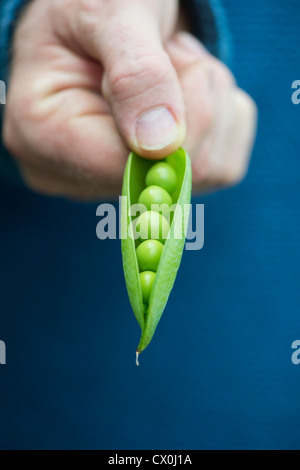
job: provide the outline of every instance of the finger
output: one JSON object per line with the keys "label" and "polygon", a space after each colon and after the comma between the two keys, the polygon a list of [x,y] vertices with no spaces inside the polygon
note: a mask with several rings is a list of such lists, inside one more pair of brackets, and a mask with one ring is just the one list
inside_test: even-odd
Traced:
{"label": "finger", "polygon": [[[207,148],[207,134],[219,125],[223,125],[222,113],[228,113],[227,103],[225,103],[234,84],[234,79],[230,71],[219,61],[209,54],[202,44],[195,38],[188,33],[181,32],[173,36],[171,40],[167,43],[166,48],[175,67],[178,73],[183,93],[186,109],[186,113],[187,127],[188,131],[184,145],[187,150],[193,159],[198,153],[205,139]],[[207,158],[200,165],[207,167]],[[203,151],[203,155],[212,157]]]}
{"label": "finger", "polygon": [[[128,154],[128,150],[118,132],[111,114],[100,114],[102,107],[101,97],[90,91],[76,88],[62,91],[54,94],[40,101],[32,100],[28,101],[26,97],[15,102],[9,102],[4,128],[4,141],[11,152],[20,162],[35,163],[39,161],[49,171],[55,170],[59,173],[80,183],[84,181],[90,186],[97,186],[99,193],[107,191],[111,194],[120,192],[123,172]],[[98,181],[102,181],[100,189]]]}
{"label": "finger", "polygon": [[257,117],[257,111],[256,106],[252,99],[243,91],[236,87],[231,94],[231,112],[229,116],[225,111],[222,115],[223,124],[218,126],[214,130],[208,137],[201,149],[195,163],[196,168],[203,168],[203,161],[208,162],[205,172],[198,170],[198,174],[194,172],[195,182],[194,189],[205,193],[237,184],[244,178],[249,166],[249,161],[254,142],[255,136]]}
{"label": "finger", "polygon": [[[174,65],[180,76],[187,112],[188,131],[185,146],[191,154],[193,160],[193,188],[199,191],[208,192],[219,188],[236,184],[244,177],[247,170],[253,143],[256,126],[256,108],[254,103],[246,93],[237,88],[233,75],[227,67],[208,53],[198,40],[186,33],[179,33],[172,38],[166,46]],[[204,71],[206,71],[207,81],[203,80]],[[205,97],[210,99],[205,101]]]}
{"label": "finger", "polygon": [[[103,10],[96,6],[92,11],[78,11],[79,15],[76,21],[78,33],[78,40],[85,49],[104,66],[104,77],[102,83],[102,91],[109,102],[117,125],[128,146],[140,154],[147,157],[160,158],[174,151],[182,144],[185,134],[185,112],[181,88],[174,68],[163,46],[157,18],[150,8],[145,7],[152,2],[133,2],[121,4],[115,14],[103,18]],[[90,33],[82,35],[88,29]]]}
{"label": "finger", "polygon": [[23,180],[29,189],[40,194],[49,196],[62,197],[75,193],[75,189],[76,185],[73,180],[71,180],[57,172],[38,166],[34,164],[24,163],[20,163],[19,167]]}
{"label": "finger", "polygon": [[178,73],[184,68],[198,62],[212,57],[202,43],[192,35],[184,30],[173,35],[167,43],[166,42],[165,48],[170,57],[172,63]]}
{"label": "finger", "polygon": [[244,178],[247,171],[254,143],[257,120],[257,109],[254,102],[247,93],[236,87],[233,97],[235,113],[234,112],[235,118],[228,134],[228,138],[226,147],[227,151],[223,161],[222,176],[223,174],[223,182],[227,185],[237,184],[239,182]]}
{"label": "finger", "polygon": [[211,81],[211,67],[208,61],[209,54],[201,43],[188,33],[181,32],[174,35],[166,45],[166,49],[177,72],[183,93],[186,112],[187,133],[183,146],[192,157],[196,149],[204,139],[212,124],[213,112],[212,106]]}
{"label": "finger", "polygon": [[120,193],[111,187],[104,187],[94,180],[81,179],[77,179],[66,176],[60,172],[55,170],[46,168],[45,166],[25,163],[19,164],[20,171],[24,181],[28,188],[34,192],[47,196],[58,197],[78,201],[86,202],[103,200],[103,198],[115,201]]}

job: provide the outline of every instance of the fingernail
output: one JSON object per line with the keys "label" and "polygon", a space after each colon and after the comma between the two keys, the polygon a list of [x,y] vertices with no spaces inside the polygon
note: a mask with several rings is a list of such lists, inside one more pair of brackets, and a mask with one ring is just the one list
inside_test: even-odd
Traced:
{"label": "fingernail", "polygon": [[139,147],[146,150],[158,150],[166,147],[178,139],[179,132],[177,123],[171,112],[166,107],[160,107],[151,110],[141,115],[136,122],[136,138]]}

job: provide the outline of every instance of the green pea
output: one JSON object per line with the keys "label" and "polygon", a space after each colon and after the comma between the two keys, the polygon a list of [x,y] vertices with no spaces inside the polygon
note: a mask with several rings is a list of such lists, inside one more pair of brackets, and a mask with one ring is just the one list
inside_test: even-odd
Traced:
{"label": "green pea", "polygon": [[[190,204],[191,196],[191,164],[190,159],[186,152],[180,148],[163,162],[155,163],[151,160],[143,158],[133,152],[129,155],[124,174],[122,194],[121,219],[121,243],[124,275],[129,299],[132,309],[141,329],[141,337],[136,352],[138,365],[138,355],[150,344],[171,293],[182,258],[187,224],[185,207]],[[136,219],[132,217],[131,206],[137,204],[145,188],[145,181],[148,186],[158,186],[172,194],[172,199],[175,206],[171,224],[158,212],[150,211],[145,212]],[[133,228],[141,230],[146,239],[137,246],[133,236]],[[158,229],[158,235],[156,240],[150,239],[153,227]],[[169,232],[166,239],[161,238],[163,227]],[[145,275],[151,270],[152,275]],[[164,243],[163,250],[160,244]]]}
{"label": "green pea", "polygon": [[154,205],[160,205],[165,204],[169,206],[173,205],[172,204],[172,199],[168,192],[164,189],[163,188],[158,186],[153,185],[148,187],[141,193],[141,194],[139,198],[138,203],[142,204],[146,206],[148,210],[159,210],[159,208],[151,207]]}
{"label": "green pea", "polygon": [[153,165],[148,172],[146,176],[146,186],[156,185],[161,187],[166,190],[169,194],[173,193],[176,187],[177,183],[177,178],[175,170],[172,166],[165,162],[160,162]]}
{"label": "green pea", "polygon": [[160,260],[164,245],[160,242],[156,240],[149,239],[141,243],[136,250],[136,253],[138,264],[140,271],[152,271],[156,273],[158,266]]}
{"label": "green pea", "polygon": [[149,300],[151,293],[152,288],[155,278],[155,272],[149,271],[145,271],[141,273],[140,274],[140,279],[142,294],[142,296],[144,304],[147,304]]}
{"label": "green pea", "polygon": [[168,235],[170,226],[166,218],[161,214],[157,212],[153,211],[146,211],[139,216],[135,221],[134,225],[136,231],[139,235],[138,241],[149,239],[159,240],[161,243],[165,243],[165,241]]}

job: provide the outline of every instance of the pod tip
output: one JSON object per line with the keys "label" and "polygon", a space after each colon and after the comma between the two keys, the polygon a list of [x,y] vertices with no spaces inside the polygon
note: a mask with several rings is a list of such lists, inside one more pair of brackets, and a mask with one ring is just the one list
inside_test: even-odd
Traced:
{"label": "pod tip", "polygon": [[139,356],[140,352],[138,351],[136,351],[136,365],[139,366]]}

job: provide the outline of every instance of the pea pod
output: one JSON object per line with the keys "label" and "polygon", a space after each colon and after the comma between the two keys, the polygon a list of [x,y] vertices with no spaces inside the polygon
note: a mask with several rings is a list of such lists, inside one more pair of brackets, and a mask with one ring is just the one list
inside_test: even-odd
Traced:
{"label": "pea pod", "polygon": [[[141,338],[136,351],[137,363],[139,354],[148,346],[151,341],[166,305],[171,291],[173,287],[182,256],[185,240],[188,212],[191,196],[191,165],[190,158],[182,148],[160,162],[143,158],[132,152],[129,156],[125,170],[123,182],[121,216],[121,244],[124,274],[129,298],[133,311],[141,329]],[[151,225],[153,220],[157,218],[159,214],[153,214],[153,211],[142,214],[138,220],[132,216],[131,207],[140,200],[147,206],[148,193],[155,199],[169,202],[169,198],[174,205],[166,239],[162,239],[160,233],[154,242],[143,243],[144,247],[134,238],[133,223],[146,218]],[[143,251],[148,250],[152,259],[148,260],[143,258]],[[159,186],[160,190],[155,193],[154,185]],[[164,171],[170,169],[169,174],[164,175]],[[143,238],[155,238],[149,235]],[[166,190],[170,196],[166,195]],[[156,270],[155,274],[151,270]]]}

